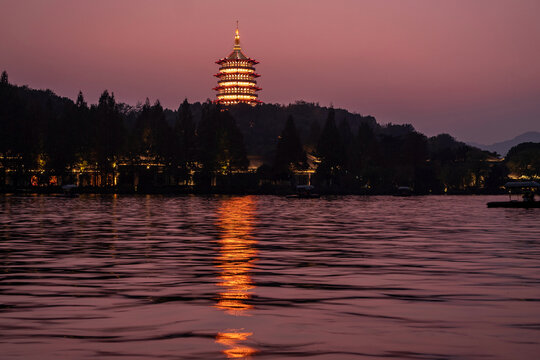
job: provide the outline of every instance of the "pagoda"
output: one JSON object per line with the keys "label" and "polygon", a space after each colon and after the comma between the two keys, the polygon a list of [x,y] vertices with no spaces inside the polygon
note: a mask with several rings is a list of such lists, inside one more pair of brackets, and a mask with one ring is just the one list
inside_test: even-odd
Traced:
{"label": "pagoda", "polygon": [[216,102],[223,105],[231,105],[241,103],[249,104],[253,106],[262,102],[258,100],[257,91],[262,90],[257,85],[256,78],[261,76],[255,72],[254,65],[259,63],[256,60],[249,58],[242,53],[241,49],[239,31],[237,22],[233,51],[225,58],[216,61],[216,64],[220,65],[219,72],[213,76],[219,77],[218,86],[213,89],[218,92]]}

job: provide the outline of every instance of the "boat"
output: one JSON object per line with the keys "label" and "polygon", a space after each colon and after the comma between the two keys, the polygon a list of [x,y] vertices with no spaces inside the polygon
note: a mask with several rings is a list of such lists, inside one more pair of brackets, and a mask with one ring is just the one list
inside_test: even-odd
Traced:
{"label": "boat", "polygon": [[393,196],[403,197],[407,197],[412,196],[413,192],[413,190],[411,187],[407,186],[399,186]]}
{"label": "boat", "polygon": [[[540,208],[540,201],[535,201],[535,197],[540,189],[540,183],[533,181],[519,181],[517,182],[507,182],[504,186],[509,191],[509,201],[487,202],[487,208]],[[521,200],[511,197],[516,195],[521,198]]]}
{"label": "boat", "polygon": [[300,198],[304,199],[309,198],[320,198],[320,195],[313,192],[314,191],[314,187],[310,185],[300,185],[296,186],[296,192],[295,194],[291,194],[286,196],[288,198]]}

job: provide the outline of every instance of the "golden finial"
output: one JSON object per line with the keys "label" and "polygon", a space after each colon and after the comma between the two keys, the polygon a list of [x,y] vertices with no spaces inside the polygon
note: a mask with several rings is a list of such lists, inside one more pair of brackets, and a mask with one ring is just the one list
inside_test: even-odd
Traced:
{"label": "golden finial", "polygon": [[241,50],[240,43],[240,38],[238,26],[238,21],[237,19],[236,24],[235,38],[234,45],[234,50]]}

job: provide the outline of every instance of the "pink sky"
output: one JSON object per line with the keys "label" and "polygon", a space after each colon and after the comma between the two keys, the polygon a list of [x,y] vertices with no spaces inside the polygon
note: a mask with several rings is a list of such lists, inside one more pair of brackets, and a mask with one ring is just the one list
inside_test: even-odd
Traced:
{"label": "pink sky", "polygon": [[104,88],[113,91],[119,101],[135,104],[147,98],[160,100],[166,107],[176,108],[185,97],[192,101],[203,101],[214,96],[217,66],[213,61],[225,56],[232,50],[235,22],[239,19],[242,46],[246,55],[259,60],[260,99],[265,102],[287,104],[300,99],[376,116],[380,123],[412,123],[418,130],[430,135],[446,131],[461,140],[489,143],[509,138],[529,130],[540,130],[540,0],[407,0],[344,0],[322,1],[318,0],[226,1],[204,0],[101,0],[85,1],[63,0],[0,0],[0,68],[8,71],[12,83],[38,88],[48,88],[60,95],[74,98],[81,89],[89,102],[95,102]]}

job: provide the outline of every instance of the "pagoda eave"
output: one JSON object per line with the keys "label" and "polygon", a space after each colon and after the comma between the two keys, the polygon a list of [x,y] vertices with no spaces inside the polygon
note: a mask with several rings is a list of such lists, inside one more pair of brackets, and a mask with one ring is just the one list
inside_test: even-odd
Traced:
{"label": "pagoda eave", "polygon": [[256,60],[250,58],[246,59],[233,59],[223,58],[218,60],[214,63],[221,65],[220,64],[227,62],[244,61],[252,64],[253,65],[260,63]]}
{"label": "pagoda eave", "polygon": [[[218,86],[213,88],[213,90],[217,91],[227,89],[234,88],[234,85],[233,87],[229,86]],[[262,88],[254,86],[255,87],[249,87],[249,89],[251,89],[255,91],[261,91],[262,89]],[[242,94],[244,94],[243,92]]]}
{"label": "pagoda eave", "polygon": [[218,81],[218,85],[222,86],[223,84],[227,84],[224,86],[230,86],[235,87],[233,86],[248,87],[255,87],[257,83],[253,80],[245,80],[241,79],[237,80],[236,79],[234,80],[222,80]]}
{"label": "pagoda eave", "polygon": [[264,103],[264,102],[257,99],[249,100],[250,101],[230,100],[218,99],[213,101],[214,103],[222,105],[231,106],[243,104],[247,104],[253,106],[259,105]]}
{"label": "pagoda eave", "polygon": [[247,75],[251,77],[256,78],[260,77],[261,75],[256,73],[252,73],[236,72],[232,72],[228,73],[218,73],[213,75],[213,76],[218,77],[232,75]]}

